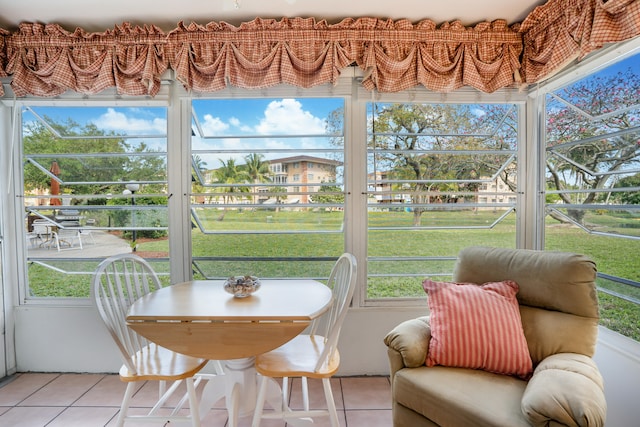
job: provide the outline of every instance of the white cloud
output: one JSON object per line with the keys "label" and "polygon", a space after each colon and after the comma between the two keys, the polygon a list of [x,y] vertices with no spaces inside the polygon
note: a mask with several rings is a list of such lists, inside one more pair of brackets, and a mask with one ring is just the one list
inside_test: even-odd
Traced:
{"label": "white cloud", "polygon": [[108,108],[107,112],[98,117],[95,123],[99,128],[132,134],[143,134],[148,133],[159,134],[166,134],[167,130],[167,126],[166,119],[162,118],[157,118],[144,119],[135,117],[128,115],[121,111],[117,111],[112,108]]}
{"label": "white cloud", "polygon": [[211,114],[207,114],[204,116],[204,120],[201,124],[202,130],[203,128],[204,135],[212,135],[219,134],[229,128],[228,124],[223,122],[220,118],[212,116]]}
{"label": "white cloud", "polygon": [[294,99],[284,99],[280,101],[272,101],[264,112],[264,116],[256,127],[256,132],[262,134],[268,135],[279,134],[313,134],[325,132],[325,121],[314,116],[310,112],[302,110],[302,104],[298,101]]}
{"label": "white cloud", "polygon": [[[200,122],[205,136],[238,134],[261,135],[265,137],[258,140],[252,139],[235,138],[205,139],[195,135],[192,139],[192,146],[195,151],[203,150],[199,155],[207,164],[207,168],[215,169],[221,166],[221,159],[225,161],[232,158],[240,165],[245,163],[245,153],[237,153],[242,151],[255,149],[257,142],[262,150],[278,150],[296,148],[319,148],[316,138],[274,139],[268,135],[325,134],[325,121],[304,110],[302,104],[294,99],[284,99],[270,102],[264,111],[259,123],[253,127],[236,116],[232,116],[226,121],[209,114],[205,114]],[[263,153],[265,160],[277,157],[283,157],[280,153]],[[212,154],[205,151],[212,150],[229,150],[229,152]]]}

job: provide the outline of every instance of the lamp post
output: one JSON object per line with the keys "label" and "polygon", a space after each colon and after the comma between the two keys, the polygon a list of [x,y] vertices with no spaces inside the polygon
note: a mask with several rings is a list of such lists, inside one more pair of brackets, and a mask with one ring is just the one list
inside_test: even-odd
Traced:
{"label": "lamp post", "polygon": [[126,189],[123,192],[124,195],[131,195],[132,215],[132,251],[136,253],[137,247],[137,234],[135,216],[136,213],[134,208],[136,204],[134,195],[137,190],[138,192],[140,185],[134,182],[130,182],[125,185]]}

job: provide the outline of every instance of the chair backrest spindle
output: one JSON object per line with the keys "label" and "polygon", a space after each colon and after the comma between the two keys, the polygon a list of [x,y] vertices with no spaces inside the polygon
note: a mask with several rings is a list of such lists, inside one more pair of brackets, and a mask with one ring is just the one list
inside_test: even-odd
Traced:
{"label": "chair backrest spindle", "polygon": [[339,257],[331,271],[328,282],[328,286],[332,288],[333,296],[333,301],[329,310],[322,316],[314,321],[311,330],[311,335],[320,335],[325,337],[325,347],[321,356],[315,368],[316,372],[320,371],[324,365],[330,361],[336,350],[342,324],[345,318],[353,297],[355,287],[357,268],[357,263],[355,258],[352,254],[346,253]]}
{"label": "chair backrest spindle", "polygon": [[135,355],[148,345],[148,341],[127,327],[125,319],[130,306],[139,298],[162,287],[161,283],[157,275],[146,261],[137,255],[129,253],[117,255],[106,259],[98,266],[92,280],[92,298],[97,309],[121,354],[123,362],[131,373],[135,373]]}

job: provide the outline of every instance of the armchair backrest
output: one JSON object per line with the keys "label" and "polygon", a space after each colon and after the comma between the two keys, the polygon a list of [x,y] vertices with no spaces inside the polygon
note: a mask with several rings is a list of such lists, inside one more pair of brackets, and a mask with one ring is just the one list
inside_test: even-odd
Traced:
{"label": "armchair backrest", "polygon": [[519,284],[518,298],[525,336],[534,365],[550,355],[558,353],[578,353],[592,357],[595,351],[598,329],[599,312],[595,281],[597,271],[595,263],[586,256],[574,253],[481,247],[467,247],[460,252],[454,270],[453,281],[460,282],[483,283],[510,279]]}

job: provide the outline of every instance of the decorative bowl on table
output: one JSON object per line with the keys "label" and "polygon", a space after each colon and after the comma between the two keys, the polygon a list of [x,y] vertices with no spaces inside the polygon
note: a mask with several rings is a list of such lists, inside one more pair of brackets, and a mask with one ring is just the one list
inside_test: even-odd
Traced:
{"label": "decorative bowl on table", "polygon": [[260,288],[261,284],[258,278],[255,276],[244,275],[246,276],[232,276],[227,279],[224,284],[224,289],[229,293],[234,295],[234,297],[241,298],[247,297],[254,293]]}

